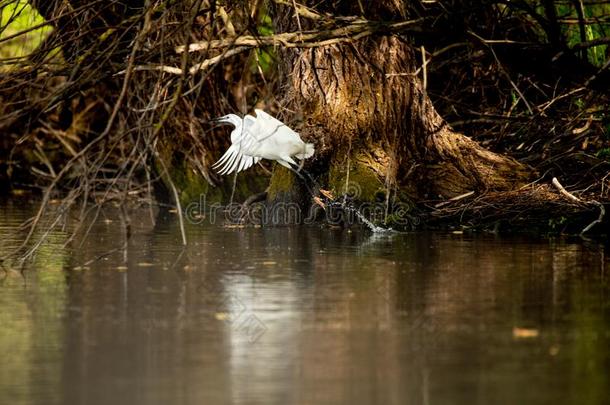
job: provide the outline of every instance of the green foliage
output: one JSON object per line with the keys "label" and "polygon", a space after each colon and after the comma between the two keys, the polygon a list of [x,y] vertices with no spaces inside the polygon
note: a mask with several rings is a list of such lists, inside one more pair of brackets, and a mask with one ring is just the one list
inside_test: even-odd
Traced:
{"label": "green foliage", "polygon": [[[603,66],[606,60],[607,50],[607,45],[600,45],[588,49],[588,57],[590,62],[595,65],[600,67]],[[604,37],[610,26],[610,24],[596,23],[598,24],[587,25],[585,29],[587,42]],[[585,18],[590,19],[595,19],[601,16],[610,14],[610,4],[601,4],[599,5],[589,5],[585,6]]]}
{"label": "green foliage", "polygon": [[258,25],[257,29],[259,34],[265,36],[273,35],[274,32],[273,27],[272,20],[269,14],[265,13],[262,17],[259,24]]}
{"label": "green foliage", "polygon": [[275,58],[272,49],[261,49],[256,50],[255,58],[252,63],[251,68],[252,72],[257,72],[259,67],[264,75],[270,73],[275,63],[273,63]]}
{"label": "green foliage", "polygon": [[[255,50],[256,54],[251,66],[251,71],[256,72],[260,66],[260,68],[263,74],[266,75],[272,70],[275,57],[272,47],[262,48]],[[267,13],[263,13],[260,21],[257,26],[258,34],[262,36],[269,36],[274,34],[273,26],[271,18]]]}
{"label": "green foliage", "polygon": [[[44,26],[28,31],[34,27],[40,26],[44,23],[44,19],[24,0],[12,0],[10,1],[0,1],[0,42],[0,60],[15,58],[21,58],[28,55],[34,51],[52,30],[50,26]],[[15,35],[15,38],[4,41],[1,40]]]}
{"label": "green foliage", "polygon": [[[585,20],[584,32],[585,36],[584,40],[588,42],[605,37],[610,29],[610,23],[608,23],[608,17],[610,14],[610,4],[596,4],[586,3],[583,8],[583,16]],[[564,3],[556,5],[558,15],[560,19],[562,30],[566,38],[568,47],[572,47],[582,42],[580,25],[578,23],[572,24],[567,21],[573,22],[578,20],[578,14],[576,9],[572,3]],[[599,67],[603,66],[607,58],[607,45],[598,45],[587,49],[587,58],[591,64]]]}

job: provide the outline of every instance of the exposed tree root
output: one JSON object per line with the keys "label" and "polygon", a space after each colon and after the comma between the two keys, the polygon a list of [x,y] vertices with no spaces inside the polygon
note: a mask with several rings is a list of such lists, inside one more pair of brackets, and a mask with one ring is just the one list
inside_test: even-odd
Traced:
{"label": "exposed tree root", "polygon": [[562,232],[572,234],[583,234],[588,232],[599,233],[607,233],[610,228],[608,218],[600,214],[605,212],[604,206],[597,202],[588,202],[570,199],[556,190],[554,186],[544,184],[527,186],[517,190],[485,193],[456,201],[449,201],[441,207],[436,208],[432,207],[431,211],[425,215],[424,222],[431,227],[459,226],[477,228],[501,228],[516,231],[535,231]]}

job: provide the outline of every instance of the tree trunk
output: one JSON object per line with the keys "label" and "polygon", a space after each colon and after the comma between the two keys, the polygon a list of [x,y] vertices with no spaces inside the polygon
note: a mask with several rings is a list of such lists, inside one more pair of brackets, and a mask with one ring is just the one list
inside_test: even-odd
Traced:
{"label": "tree trunk", "polygon": [[[426,69],[419,69],[412,46],[406,39],[398,36],[377,36],[346,43],[332,44],[314,48],[284,49],[282,56],[281,81],[287,84],[286,92],[289,109],[302,114],[303,124],[300,130],[303,138],[316,144],[316,158],[307,166],[312,172],[328,173],[327,184],[340,194],[351,188],[356,190],[361,200],[371,201],[392,190],[414,201],[453,197],[470,191],[481,192],[513,189],[530,179],[533,170],[512,159],[487,150],[471,139],[454,131],[438,114],[426,93],[422,80]],[[331,11],[329,5],[313,6],[317,2],[309,1],[307,5],[319,13],[330,12],[334,15],[359,15],[371,21],[408,18],[407,1],[389,0],[363,3],[346,0],[333,2]],[[273,9],[276,32],[313,28],[315,23],[302,17],[296,20],[293,7],[279,6]],[[271,198],[279,198],[278,183],[287,184],[281,171],[273,176]]]}

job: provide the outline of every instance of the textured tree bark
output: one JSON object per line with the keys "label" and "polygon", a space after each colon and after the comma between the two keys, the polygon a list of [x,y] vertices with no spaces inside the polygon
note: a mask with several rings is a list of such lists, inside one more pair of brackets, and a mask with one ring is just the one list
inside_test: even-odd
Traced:
{"label": "textured tree bark", "polygon": [[[418,71],[413,48],[406,39],[393,35],[367,38],[351,42],[304,49],[284,49],[281,57],[283,82],[287,83],[286,94],[289,107],[303,116],[302,137],[316,144],[317,154],[309,169],[319,173],[328,172],[327,184],[341,193],[349,181],[358,184],[361,200],[373,200],[378,191],[399,190],[412,201],[440,197],[452,197],[471,191],[481,192],[513,189],[527,181],[532,174],[532,170],[513,159],[487,150],[471,139],[454,131],[435,110],[422,84],[422,70]],[[308,6],[320,13],[360,15],[369,20],[407,19],[407,1],[391,0],[368,2],[345,1],[327,2],[306,2]],[[278,6],[272,10],[277,32],[313,28],[313,23],[301,17],[298,23],[292,7]],[[272,179],[272,189],[276,189],[279,182],[286,185],[285,174],[277,173]],[[280,193],[270,193],[270,198],[277,198]]]}

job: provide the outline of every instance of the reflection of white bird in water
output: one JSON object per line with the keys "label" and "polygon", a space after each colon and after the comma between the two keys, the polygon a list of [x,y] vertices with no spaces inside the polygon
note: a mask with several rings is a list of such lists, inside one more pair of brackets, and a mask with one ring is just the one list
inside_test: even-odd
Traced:
{"label": "reflection of white bird in water", "polygon": [[314,145],[303,142],[299,135],[285,124],[261,110],[256,108],[256,117],[247,114],[243,119],[234,114],[229,114],[214,120],[215,122],[232,124],[235,128],[230,135],[232,144],[221,158],[213,166],[222,175],[228,174],[235,171],[239,172],[248,168],[262,159],[275,160],[280,164],[292,170],[300,165],[293,159],[306,159],[314,155]]}

